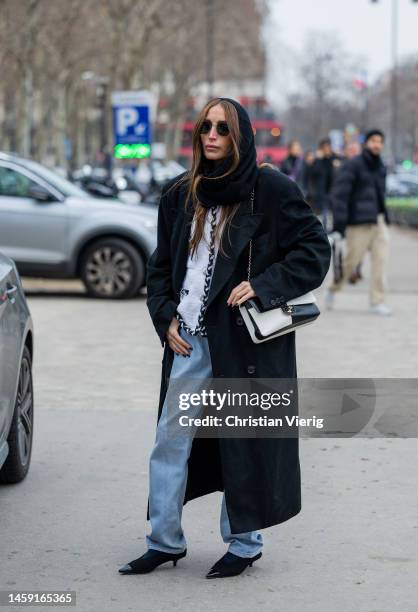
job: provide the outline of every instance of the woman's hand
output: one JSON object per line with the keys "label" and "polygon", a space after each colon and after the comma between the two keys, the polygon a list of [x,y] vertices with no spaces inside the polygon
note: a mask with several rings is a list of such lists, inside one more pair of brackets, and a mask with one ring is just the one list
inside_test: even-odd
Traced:
{"label": "woman's hand", "polygon": [[230,295],[227,301],[228,306],[232,306],[239,305],[248,299],[256,296],[256,294],[248,281],[243,281],[232,290]]}
{"label": "woman's hand", "polygon": [[166,336],[169,346],[175,353],[187,356],[191,356],[189,350],[193,350],[191,345],[184,340],[179,334],[178,330],[179,326],[179,322],[177,318],[173,317],[169,327],[166,333]]}

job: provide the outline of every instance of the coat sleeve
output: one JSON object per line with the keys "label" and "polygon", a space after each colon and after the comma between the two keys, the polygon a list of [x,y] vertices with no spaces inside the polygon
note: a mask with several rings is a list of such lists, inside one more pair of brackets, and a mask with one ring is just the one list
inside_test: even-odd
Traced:
{"label": "coat sleeve", "polygon": [[169,221],[167,217],[168,198],[165,190],[162,195],[160,200],[158,212],[157,241],[157,247],[148,260],[146,271],[147,297],[147,306],[155,328],[163,347],[166,340],[166,332],[177,309],[177,304],[174,298],[172,283],[172,267],[170,249],[170,242]]}
{"label": "coat sleeve", "polygon": [[337,174],[333,188],[331,192],[331,197],[333,216],[333,230],[339,232],[344,236],[348,218],[350,201],[353,191],[356,179],[355,164],[348,160],[341,168]]}
{"label": "coat sleeve", "polygon": [[290,182],[279,196],[280,200],[276,217],[279,247],[285,254],[283,259],[270,265],[260,274],[250,279],[250,283],[257,296],[261,301],[264,308],[272,308],[315,289],[320,286],[328,271],[331,258],[331,248],[326,234],[321,223],[304,198],[300,189],[294,182]]}

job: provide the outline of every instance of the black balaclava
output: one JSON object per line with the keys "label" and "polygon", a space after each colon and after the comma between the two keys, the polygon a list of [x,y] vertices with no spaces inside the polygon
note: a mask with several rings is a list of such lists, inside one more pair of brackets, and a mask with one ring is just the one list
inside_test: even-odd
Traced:
{"label": "black balaclava", "polygon": [[216,178],[222,175],[231,167],[233,159],[232,154],[220,161],[215,167],[211,160],[204,159],[202,164],[203,174],[197,188],[197,195],[200,202],[205,208],[218,205],[230,205],[248,200],[256,181],[258,170],[256,159],[256,151],[253,131],[248,113],[243,106],[233,99],[221,97],[217,99],[228,101],[236,108],[239,120],[240,138],[239,148],[240,162],[236,169],[226,177],[220,179]]}

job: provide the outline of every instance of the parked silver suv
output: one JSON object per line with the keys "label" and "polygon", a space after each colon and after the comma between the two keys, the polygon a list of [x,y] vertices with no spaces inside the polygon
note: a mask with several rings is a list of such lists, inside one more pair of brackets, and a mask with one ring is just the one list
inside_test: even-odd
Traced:
{"label": "parked silver suv", "polygon": [[114,299],[130,298],[136,295],[145,283],[145,264],[156,246],[157,206],[143,204],[139,205],[123,203],[118,200],[94,198],[67,180],[37,162],[0,152],[0,251],[15,261],[20,275],[55,278],[81,278],[90,296]]}

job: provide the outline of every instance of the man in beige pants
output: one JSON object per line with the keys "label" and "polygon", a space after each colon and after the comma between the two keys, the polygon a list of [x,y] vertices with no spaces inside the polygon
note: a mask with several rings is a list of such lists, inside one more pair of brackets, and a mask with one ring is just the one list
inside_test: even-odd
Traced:
{"label": "man in beige pants", "polygon": [[391,310],[385,303],[386,277],[386,268],[389,244],[388,215],[385,203],[385,189],[386,169],[380,157],[384,144],[384,134],[379,130],[370,130],[366,135],[362,153],[345,162],[337,176],[331,196],[333,211],[333,230],[346,237],[346,252],[343,262],[343,270],[341,278],[334,281],[328,289],[326,300],[327,308],[333,308],[335,301],[335,295],[349,279],[369,249],[371,256],[370,312],[380,315],[391,315]]}

